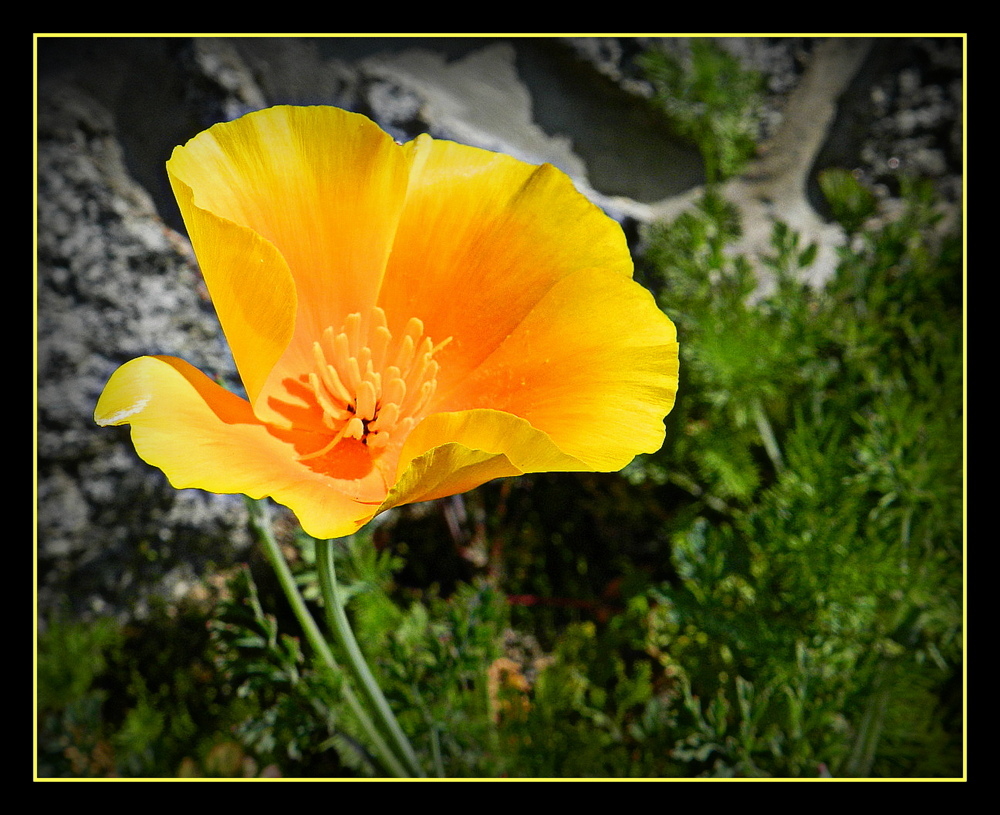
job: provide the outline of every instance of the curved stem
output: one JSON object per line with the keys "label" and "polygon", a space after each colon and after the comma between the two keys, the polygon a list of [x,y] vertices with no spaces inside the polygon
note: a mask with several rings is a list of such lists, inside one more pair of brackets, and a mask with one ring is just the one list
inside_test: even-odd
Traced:
{"label": "curved stem", "polygon": [[[271,529],[264,502],[247,498],[246,502],[249,513],[251,525],[262,545],[268,560],[272,566],[281,586],[317,657],[326,668],[337,674],[342,673],[327,642],[309,611]],[[347,681],[341,683],[345,699],[370,739],[385,768],[396,777],[407,777],[409,773],[389,747]]]}
{"label": "curved stem", "polygon": [[316,560],[328,627],[333,633],[357,681],[385,729],[389,734],[413,775],[420,777],[426,777],[404,732],[403,732],[368,665],[355,637],[339,597],[333,554],[333,540],[318,540]]}

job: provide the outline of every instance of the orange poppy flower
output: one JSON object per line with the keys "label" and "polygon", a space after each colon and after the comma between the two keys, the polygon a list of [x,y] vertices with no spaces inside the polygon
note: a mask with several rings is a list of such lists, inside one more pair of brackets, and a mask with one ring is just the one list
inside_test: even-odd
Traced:
{"label": "orange poppy flower", "polygon": [[365,117],[329,107],[274,107],[214,126],[175,150],[166,169],[249,401],[231,393],[179,358],[152,356],[132,360],[114,372],[97,405],[94,419],[101,425],[129,424],[138,456],[164,471],[174,487],[271,497],[294,511],[306,532],[319,539],[349,535],[386,508],[466,491],[496,477],[546,471],[613,471],[663,444],[663,420],[675,399],[678,365],[675,327],[633,277],[631,260],[621,228],[575,190],[567,176],[549,165],[533,166],[507,156],[424,136],[401,146]]}

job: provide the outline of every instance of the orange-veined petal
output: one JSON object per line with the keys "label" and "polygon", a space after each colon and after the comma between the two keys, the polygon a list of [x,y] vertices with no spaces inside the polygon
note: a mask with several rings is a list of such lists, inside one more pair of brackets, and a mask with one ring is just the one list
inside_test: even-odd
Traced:
{"label": "orange-veined petal", "polygon": [[[213,126],[174,151],[167,168],[207,284],[251,401],[262,414],[267,412],[259,393],[269,375],[272,386],[289,374],[297,375],[309,361],[312,341],[328,326],[337,327],[348,313],[367,310],[374,304],[405,198],[411,157],[368,118],[330,107],[279,107],[250,113],[238,120]],[[280,369],[272,348],[283,343]],[[265,350],[255,346],[262,335],[267,341]],[[270,244],[274,251],[268,254],[261,244]]]}
{"label": "orange-veined petal", "polygon": [[421,318],[429,335],[439,340],[454,338],[441,353],[440,388],[445,392],[495,350],[558,280],[582,269],[599,268],[628,279],[632,274],[632,261],[620,226],[578,192],[566,175],[550,165],[533,166],[501,154],[423,136],[405,146],[415,154],[407,199],[378,301],[387,314],[404,321],[412,315]]}
{"label": "orange-veined petal", "polygon": [[638,454],[657,451],[665,438],[663,419],[673,406],[678,382],[678,348],[675,325],[658,309],[650,293],[630,279],[600,270],[586,270],[560,280],[489,357],[452,391],[440,394],[436,409],[444,411],[486,406],[523,417],[568,456],[576,457],[593,470],[610,471],[622,468]]}
{"label": "orange-veined petal", "polygon": [[354,532],[373,516],[386,491],[381,475],[369,468],[344,467],[344,478],[335,479],[298,461],[294,436],[280,437],[257,420],[248,402],[221,387],[185,361],[170,357],[141,357],[124,364],[112,375],[96,407],[95,420],[100,426],[130,424],[133,443],[140,458],[163,471],[174,488],[196,488],[218,493],[245,494],[254,498],[269,496],[293,510],[306,532],[318,538],[337,537]]}

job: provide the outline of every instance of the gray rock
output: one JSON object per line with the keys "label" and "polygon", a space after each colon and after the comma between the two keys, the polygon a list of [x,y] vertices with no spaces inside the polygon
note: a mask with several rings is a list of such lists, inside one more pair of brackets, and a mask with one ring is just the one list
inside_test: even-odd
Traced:
{"label": "gray rock", "polygon": [[38,291],[38,546],[41,605],[47,608],[67,604],[76,612],[113,610],[127,616],[146,607],[152,594],[172,594],[177,579],[190,578],[210,562],[227,562],[248,543],[240,501],[191,491],[171,491],[161,473],[143,464],[133,452],[125,429],[101,429],[93,423],[94,406],[105,383],[118,364],[150,352],[178,355],[207,370],[233,378],[234,368],[186,240],[163,223],[146,192],[128,174],[112,113],[78,86],[46,81],[39,94],[38,137],[39,186]]}

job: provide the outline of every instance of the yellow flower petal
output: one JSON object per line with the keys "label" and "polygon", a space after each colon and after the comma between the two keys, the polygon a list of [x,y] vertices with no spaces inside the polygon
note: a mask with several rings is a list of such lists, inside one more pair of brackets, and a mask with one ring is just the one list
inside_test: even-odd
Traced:
{"label": "yellow flower petal", "polygon": [[546,434],[561,451],[586,463],[588,468],[607,472],[623,468],[636,454],[656,452],[664,438],[663,418],[673,406],[678,382],[678,349],[675,326],[657,307],[651,295],[633,280],[600,270],[584,270],[558,282],[493,353],[475,371],[450,392],[441,394],[435,408],[444,411],[487,406],[518,415]]}
{"label": "yellow flower petal", "polygon": [[534,472],[591,470],[588,465],[565,454],[544,434],[519,417],[498,410],[481,409],[454,413],[438,413],[427,417],[415,428],[406,441],[399,466],[400,476],[382,508],[441,497],[466,491],[495,478]]}
{"label": "yellow flower petal", "polygon": [[345,478],[336,479],[297,460],[294,436],[281,438],[256,419],[247,401],[225,390],[185,361],[169,357],[140,357],[121,366],[111,377],[96,407],[95,420],[101,426],[130,424],[133,443],[139,457],[162,470],[175,488],[196,488],[218,493],[245,494],[254,498],[269,496],[293,510],[308,533],[318,538],[337,537],[352,533],[369,520],[385,494],[384,482],[376,472],[345,468]]}
{"label": "yellow flower petal", "polygon": [[293,335],[297,298],[295,286],[286,262],[274,246],[252,230],[219,217],[193,204],[193,192],[189,186],[171,176],[174,190],[184,217],[189,236],[196,249],[200,266],[248,396],[254,401],[278,361],[285,352]]}
{"label": "yellow flower petal", "polygon": [[[266,413],[257,396],[267,374],[279,381],[290,372],[297,374],[309,360],[312,342],[327,326],[338,326],[347,313],[367,312],[375,302],[405,196],[411,157],[369,119],[334,108],[280,106],[249,114],[236,121],[213,126],[174,151],[167,168],[204,275],[251,401]],[[276,343],[285,354],[281,370],[274,372]],[[264,350],[254,346],[261,335],[268,340]],[[267,254],[260,244],[270,244],[275,251]]]}
{"label": "yellow flower petal", "polygon": [[379,512],[397,506],[431,500],[464,492],[496,478],[520,475],[522,471],[515,467],[501,454],[475,450],[453,443],[446,443],[431,450],[416,459],[392,488],[388,496],[380,507]]}

